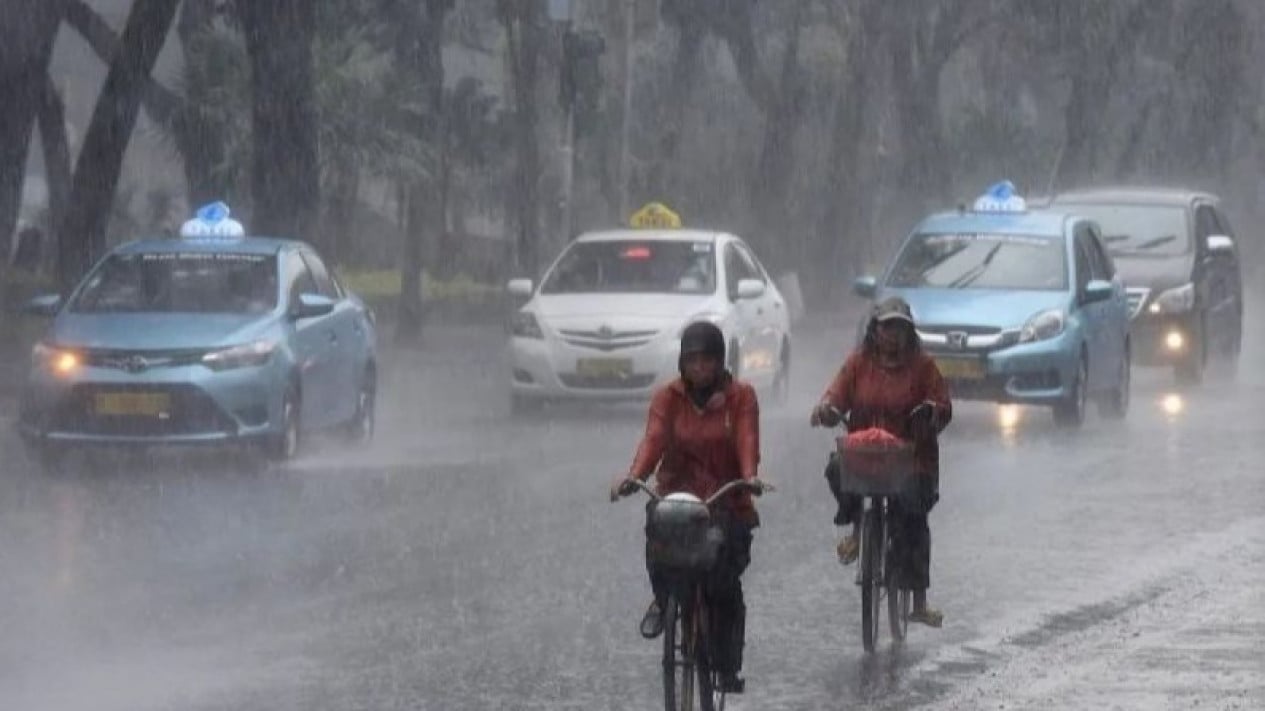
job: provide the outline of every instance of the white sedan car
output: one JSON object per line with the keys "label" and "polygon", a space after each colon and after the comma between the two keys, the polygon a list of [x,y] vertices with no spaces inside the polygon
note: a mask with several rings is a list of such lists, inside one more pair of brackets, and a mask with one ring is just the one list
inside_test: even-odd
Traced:
{"label": "white sedan car", "polygon": [[529,301],[514,315],[510,344],[513,410],[530,410],[549,399],[642,399],[678,375],[679,338],[686,325],[702,319],[718,324],[728,340],[728,367],[744,380],[772,391],[775,400],[784,399],[789,380],[791,357],[788,310],[784,298],[748,246],[735,235],[698,230],[635,230],[588,232],[567,246],[548,270],[538,288],[528,279],[511,280],[508,291]]}

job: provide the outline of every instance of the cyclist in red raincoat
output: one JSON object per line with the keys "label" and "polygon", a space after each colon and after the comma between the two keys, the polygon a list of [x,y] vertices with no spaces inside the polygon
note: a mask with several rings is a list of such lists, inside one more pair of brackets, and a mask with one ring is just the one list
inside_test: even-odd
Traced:
{"label": "cyclist in red raincoat", "polygon": [[[811,414],[812,426],[836,426],[842,412],[849,433],[878,426],[905,440],[913,441],[920,474],[918,490],[893,502],[896,519],[893,534],[898,579],[914,593],[911,620],[939,628],[944,618],[940,611],[927,607],[931,542],[927,515],[938,500],[939,462],[937,436],[950,422],[952,410],[948,389],[933,359],[922,350],[909,305],[895,296],[877,305],[866,329],[863,345],[850,355]],[[833,456],[825,475],[839,506],[835,519],[837,525],[853,524],[853,532],[840,541],[836,552],[845,565],[857,559],[861,497],[840,491],[838,458]]]}

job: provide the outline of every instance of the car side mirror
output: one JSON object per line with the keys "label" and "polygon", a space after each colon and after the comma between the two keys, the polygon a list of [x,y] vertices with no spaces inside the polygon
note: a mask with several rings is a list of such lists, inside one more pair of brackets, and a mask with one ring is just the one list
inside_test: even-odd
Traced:
{"label": "car side mirror", "polygon": [[1085,287],[1081,300],[1082,304],[1089,304],[1101,302],[1109,300],[1115,293],[1114,285],[1111,282],[1103,280],[1092,280]]}
{"label": "car side mirror", "polygon": [[762,281],[753,279],[742,279],[738,281],[736,290],[737,298],[741,300],[758,298],[764,294],[766,290],[766,286]]}
{"label": "car side mirror", "polygon": [[857,295],[867,299],[873,299],[877,293],[877,278],[870,275],[865,275],[854,280],[853,285],[853,290]]}
{"label": "car side mirror", "polygon": [[292,319],[299,320],[327,315],[334,310],[335,302],[326,296],[310,293],[301,293],[291,308],[290,314]]}
{"label": "car side mirror", "polygon": [[509,294],[520,297],[527,298],[531,296],[534,289],[534,285],[532,279],[522,278],[518,278],[509,280],[506,287]]}
{"label": "car side mirror", "polygon": [[1215,234],[1206,237],[1206,245],[1209,252],[1214,253],[1232,253],[1235,249],[1235,245],[1233,239],[1226,235]]}
{"label": "car side mirror", "polygon": [[22,309],[23,313],[34,316],[45,317],[52,317],[56,315],[60,309],[62,302],[61,296],[57,294],[46,294],[44,295],[36,296],[26,303]]}

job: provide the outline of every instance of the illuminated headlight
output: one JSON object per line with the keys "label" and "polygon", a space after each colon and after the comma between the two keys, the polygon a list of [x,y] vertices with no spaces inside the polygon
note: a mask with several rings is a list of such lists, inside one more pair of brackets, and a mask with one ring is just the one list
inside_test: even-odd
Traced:
{"label": "illuminated headlight", "polygon": [[79,369],[82,363],[82,357],[74,351],[55,347],[44,343],[37,343],[32,350],[32,362],[37,367],[46,369],[58,375],[66,376]]}
{"label": "illuminated headlight", "polygon": [[218,371],[261,366],[267,364],[275,350],[276,344],[272,341],[262,340],[251,343],[232,347],[208,353],[202,357],[202,363],[212,370]]}
{"label": "illuminated headlight", "polygon": [[1149,312],[1153,314],[1171,314],[1186,313],[1193,309],[1195,301],[1195,291],[1193,283],[1187,284],[1161,292],[1152,302],[1148,308]]}
{"label": "illuminated headlight", "polygon": [[1185,346],[1185,336],[1179,331],[1172,331],[1167,333],[1165,339],[1165,344],[1168,349],[1172,351],[1181,351]]}
{"label": "illuminated headlight", "polygon": [[533,339],[543,339],[543,332],[537,319],[534,314],[526,311],[519,311],[514,316],[511,326],[511,332],[513,336],[517,337]]}
{"label": "illuminated headlight", "polygon": [[1052,309],[1038,313],[1028,320],[1020,330],[1019,340],[1022,344],[1050,339],[1058,336],[1063,333],[1066,323],[1065,313],[1059,309]]}

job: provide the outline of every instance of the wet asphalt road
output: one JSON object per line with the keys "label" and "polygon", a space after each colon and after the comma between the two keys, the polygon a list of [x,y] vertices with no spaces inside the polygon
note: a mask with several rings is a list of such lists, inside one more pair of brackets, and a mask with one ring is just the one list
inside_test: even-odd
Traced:
{"label": "wet asphalt road", "polygon": [[[94,457],[54,480],[35,474],[6,433],[0,448],[0,709],[93,709],[651,709],[660,705],[659,645],[642,641],[634,628],[649,597],[643,573],[640,502],[607,503],[607,483],[628,464],[643,422],[638,407],[564,408],[532,422],[508,417],[498,333],[471,329],[436,330],[426,352],[396,357],[388,369],[379,439],[367,453],[322,441],[289,470],[250,474],[223,456]],[[860,650],[859,599],[851,573],[833,560],[832,508],[820,472],[831,439],[805,422],[851,327],[800,329],[793,405],[763,414],[764,477],[780,489],[760,502],[762,517],[748,574],[748,692],[731,709],[952,708],[1265,708],[1265,470],[1265,377],[1251,368],[1265,353],[1265,334],[1251,330],[1240,374],[1190,391],[1175,390],[1165,372],[1139,372],[1132,415],[1123,424],[1091,419],[1080,434],[1058,431],[1045,411],[1024,411],[1018,427],[1004,431],[992,406],[963,405],[945,441],[941,502],[933,514],[933,600],[948,616],[944,630],[914,629],[907,645],[866,656]],[[1161,407],[1169,394],[1181,398],[1180,413]]]}

